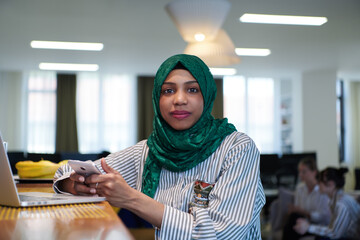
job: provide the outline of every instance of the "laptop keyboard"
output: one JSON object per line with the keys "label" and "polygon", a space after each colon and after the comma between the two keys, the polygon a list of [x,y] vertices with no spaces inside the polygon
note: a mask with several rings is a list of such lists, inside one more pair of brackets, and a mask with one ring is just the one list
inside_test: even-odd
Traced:
{"label": "laptop keyboard", "polygon": [[19,195],[20,199],[20,201],[30,202],[39,201],[56,200],[64,200],[64,198],[49,197],[31,196],[23,195]]}

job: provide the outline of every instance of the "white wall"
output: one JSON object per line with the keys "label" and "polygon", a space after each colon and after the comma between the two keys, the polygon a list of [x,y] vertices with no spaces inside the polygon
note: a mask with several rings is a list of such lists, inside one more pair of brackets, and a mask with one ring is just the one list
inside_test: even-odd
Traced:
{"label": "white wall", "polygon": [[24,106],[23,101],[25,96],[25,92],[23,90],[23,75],[18,72],[0,72],[0,130],[3,136],[3,140],[8,142],[8,149],[12,151],[17,151],[15,150],[23,151],[24,141],[23,135],[22,135],[24,123],[24,119],[22,107]]}
{"label": "white wall", "polygon": [[295,76],[292,80],[292,90],[293,102],[292,100],[293,106],[292,105],[293,110],[292,112],[293,114],[293,152],[303,152],[303,124],[302,97],[302,81],[301,76]]}
{"label": "white wall", "polygon": [[339,162],[336,126],[336,87],[337,73],[333,70],[319,70],[315,71],[302,73],[302,116],[303,151],[316,151],[317,153],[318,167],[320,170],[328,166],[339,167]]}

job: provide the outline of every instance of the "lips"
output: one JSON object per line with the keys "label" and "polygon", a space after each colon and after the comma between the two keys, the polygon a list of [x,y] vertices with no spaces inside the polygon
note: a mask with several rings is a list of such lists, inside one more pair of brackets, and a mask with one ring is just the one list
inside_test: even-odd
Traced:
{"label": "lips", "polygon": [[181,111],[175,110],[177,111],[174,111],[170,113],[174,118],[179,119],[184,119],[188,117],[188,115],[189,117],[191,113],[187,111]]}

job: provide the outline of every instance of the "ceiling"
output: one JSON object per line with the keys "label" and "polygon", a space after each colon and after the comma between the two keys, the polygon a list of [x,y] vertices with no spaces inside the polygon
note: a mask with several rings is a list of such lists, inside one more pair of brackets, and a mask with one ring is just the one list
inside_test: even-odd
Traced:
{"label": "ceiling", "polygon": [[[161,63],[170,56],[184,51],[186,44],[163,7],[172,0],[30,0],[0,0],[0,71],[20,71],[37,70],[39,62],[98,63],[102,73],[113,73],[143,75],[153,75]],[[360,73],[360,0],[229,0],[232,6],[223,26],[237,47],[254,48],[271,48],[272,54],[266,57],[241,57],[241,62],[230,67],[235,67],[239,75],[258,76],[274,76],[287,77],[307,71],[333,69],[339,72]],[[240,23],[238,18],[245,12],[255,13],[320,16],[328,17],[328,22],[321,27]],[[100,52],[68,51],[31,49],[29,44],[31,40],[50,40],[71,41],[104,42],[104,49]]]}

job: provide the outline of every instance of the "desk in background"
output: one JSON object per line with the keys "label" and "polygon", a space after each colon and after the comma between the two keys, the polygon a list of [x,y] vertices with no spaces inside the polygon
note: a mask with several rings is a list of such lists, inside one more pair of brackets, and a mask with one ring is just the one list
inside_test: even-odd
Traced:
{"label": "desk in background", "polygon": [[[48,240],[59,239],[63,240],[70,239],[134,239],[116,214],[108,202],[103,202],[99,203],[94,203],[76,204],[49,206],[20,208],[0,206],[0,240],[13,239],[44,239]],[[52,192],[51,184],[17,184],[19,192],[30,191]]]}

